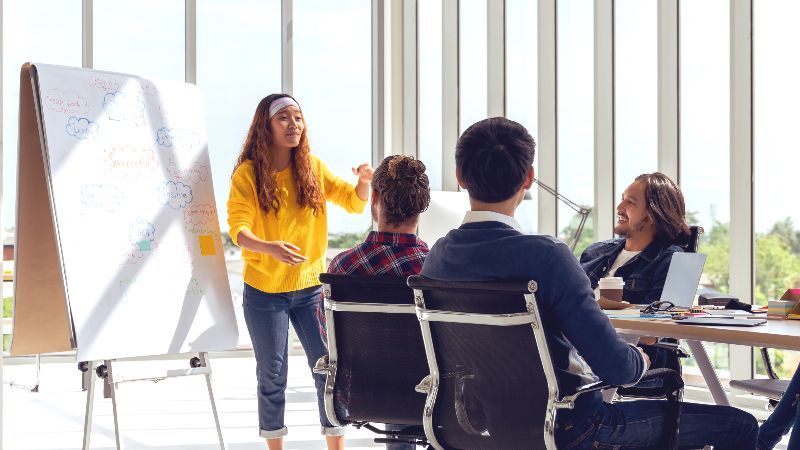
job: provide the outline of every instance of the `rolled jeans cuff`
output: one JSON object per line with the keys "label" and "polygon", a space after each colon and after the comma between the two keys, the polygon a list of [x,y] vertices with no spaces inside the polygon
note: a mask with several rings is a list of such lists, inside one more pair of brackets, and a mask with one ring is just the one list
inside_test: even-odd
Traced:
{"label": "rolled jeans cuff", "polygon": [[344,436],[345,434],[345,427],[331,427],[321,426],[321,434],[325,436]]}
{"label": "rolled jeans cuff", "polygon": [[260,435],[262,438],[271,439],[280,438],[288,434],[288,430],[285,426],[281,428],[276,430],[266,430],[260,429]]}

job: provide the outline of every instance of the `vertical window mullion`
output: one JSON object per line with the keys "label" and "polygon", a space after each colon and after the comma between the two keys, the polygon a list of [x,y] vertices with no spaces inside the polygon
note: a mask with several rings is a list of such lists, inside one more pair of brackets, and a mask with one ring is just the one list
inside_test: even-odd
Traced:
{"label": "vertical window mullion", "polygon": [[459,132],[459,45],[459,0],[442,0],[442,130],[442,191],[459,191],[455,175],[455,161],[454,154]]}
{"label": "vertical window mullion", "polygon": [[196,84],[197,76],[197,51],[196,53],[197,44],[196,39],[197,35],[196,31],[197,27],[197,0],[185,0],[185,82]]}
{"label": "vertical window mullion", "polygon": [[658,164],[658,169],[679,183],[679,73],[679,47],[678,0],[660,0],[658,4]]}
{"label": "vertical window mullion", "polygon": [[[557,92],[557,65],[556,42],[557,29],[556,14],[556,0],[539,0],[538,5],[538,134],[537,148],[538,170],[536,177],[548,186],[557,186],[557,116],[556,112]],[[538,189],[538,228],[540,234],[556,235],[557,209],[556,198],[543,189]]]}
{"label": "vertical window mullion", "polygon": [[615,110],[614,106],[615,90],[614,75],[615,71],[614,50],[614,0],[596,0],[595,5],[595,16],[594,50],[595,55],[594,74],[594,130],[595,174],[594,178],[595,188],[595,240],[612,239],[615,214],[614,193],[615,168],[614,159],[614,120]]}
{"label": "vertical window mullion", "polygon": [[93,19],[93,0],[82,0],[82,68],[93,68],[93,56],[94,52],[93,45],[93,32],[94,28]]}
{"label": "vertical window mullion", "polygon": [[[731,155],[730,196],[731,211],[730,226],[730,292],[745,301],[752,301],[754,297],[754,261],[753,154],[753,96],[752,37],[752,0],[731,0],[731,125],[730,130],[731,134],[730,149]],[[732,345],[730,352],[731,378],[751,378],[753,374],[752,348]]]}
{"label": "vertical window mullion", "polygon": [[281,0],[281,79],[282,83],[281,86],[282,92],[287,94],[292,95],[293,91],[293,0]]}

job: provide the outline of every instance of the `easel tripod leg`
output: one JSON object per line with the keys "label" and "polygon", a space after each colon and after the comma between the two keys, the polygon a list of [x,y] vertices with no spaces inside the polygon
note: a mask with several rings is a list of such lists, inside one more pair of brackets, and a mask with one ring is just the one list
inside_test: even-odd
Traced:
{"label": "easel tripod leg", "polygon": [[209,371],[205,374],[205,378],[215,424],[221,450],[226,450],[227,448],[224,442],[218,411],[216,405],[212,387],[210,365],[209,367],[207,353],[202,352],[199,354],[201,366],[209,368]]}
{"label": "easel tripod leg", "polygon": [[[89,450],[90,447],[91,433],[93,414],[94,390],[95,386],[94,365],[94,361],[88,361],[88,369],[83,376],[85,389],[87,393],[85,416],[84,421],[83,450]],[[88,378],[85,377],[88,373]]]}
{"label": "easel tripod leg", "polygon": [[110,390],[112,402],[112,407],[113,415],[116,446],[117,450],[124,450],[124,445],[121,433],[121,429],[118,411],[118,405],[119,385],[115,381],[113,375],[112,361],[106,359],[105,364],[107,368],[107,376],[106,381],[110,386]]}

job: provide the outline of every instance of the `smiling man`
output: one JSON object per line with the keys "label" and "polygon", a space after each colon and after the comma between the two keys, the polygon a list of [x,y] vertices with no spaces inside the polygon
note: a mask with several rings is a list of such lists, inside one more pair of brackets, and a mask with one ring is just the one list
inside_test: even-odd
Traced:
{"label": "smiling man", "polygon": [[581,254],[580,263],[590,280],[593,290],[597,288],[599,279],[608,276],[622,277],[625,283],[622,299],[635,304],[647,304],[660,299],[673,253],[683,251],[680,245],[688,239],[690,231],[685,221],[685,205],[682,191],[670,178],[659,172],[639,175],[632,184],[625,189],[617,209],[618,220],[613,231],[622,238],[599,242],[591,245]]}

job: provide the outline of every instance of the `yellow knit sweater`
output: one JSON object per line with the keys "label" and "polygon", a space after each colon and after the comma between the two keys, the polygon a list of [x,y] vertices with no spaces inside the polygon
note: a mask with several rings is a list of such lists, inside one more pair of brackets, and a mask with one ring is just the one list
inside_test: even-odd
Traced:
{"label": "yellow knit sweater", "polygon": [[[244,282],[264,292],[277,293],[299,290],[319,284],[318,275],[325,270],[325,258],[327,246],[327,206],[315,217],[312,209],[297,204],[297,187],[292,175],[290,167],[276,174],[279,193],[280,209],[277,215],[272,210],[268,215],[260,208],[256,187],[254,167],[251,161],[246,161],[237,168],[232,178],[229,199],[227,204],[229,233],[234,243],[238,245],[238,235],[243,230],[248,229],[256,236],[267,241],[285,241],[300,247],[299,253],[307,257],[308,261],[292,266],[281,262],[271,256],[242,249],[244,264]],[[351,213],[363,212],[366,202],[357,196],[354,186],[334,175],[320,159],[312,155],[311,164],[317,178],[321,182],[325,199],[341,206]]]}

